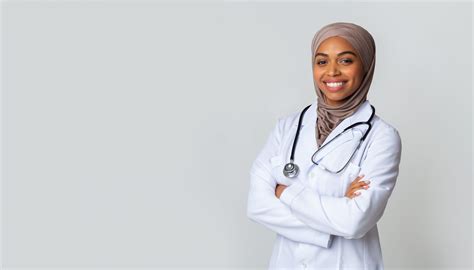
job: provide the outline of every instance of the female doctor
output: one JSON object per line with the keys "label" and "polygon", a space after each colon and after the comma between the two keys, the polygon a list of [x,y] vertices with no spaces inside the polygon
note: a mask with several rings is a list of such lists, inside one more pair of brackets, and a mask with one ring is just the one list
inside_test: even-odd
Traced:
{"label": "female doctor", "polygon": [[247,214],[250,219],[277,233],[269,265],[269,269],[383,269],[383,261],[377,226],[396,183],[401,155],[401,140],[397,130],[378,116],[367,98],[375,67],[375,43],[370,33],[360,26],[352,23],[336,22],[325,26],[318,31],[312,41],[313,78],[317,96],[316,101],[302,111],[280,118],[253,164],[250,173],[250,185],[248,197]]}

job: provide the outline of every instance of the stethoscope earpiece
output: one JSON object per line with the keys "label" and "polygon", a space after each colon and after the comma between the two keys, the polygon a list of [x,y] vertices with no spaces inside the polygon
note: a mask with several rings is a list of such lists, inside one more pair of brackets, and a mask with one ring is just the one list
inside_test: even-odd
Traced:
{"label": "stethoscope earpiece", "polygon": [[297,176],[299,171],[299,167],[295,164],[291,162],[289,163],[288,163],[284,166],[283,173],[286,177],[291,178],[293,178]]}

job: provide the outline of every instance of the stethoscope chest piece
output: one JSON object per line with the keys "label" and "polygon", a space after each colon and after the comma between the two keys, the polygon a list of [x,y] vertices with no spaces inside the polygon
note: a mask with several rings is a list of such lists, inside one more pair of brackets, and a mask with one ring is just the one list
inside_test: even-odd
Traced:
{"label": "stethoscope chest piece", "polygon": [[285,165],[283,169],[283,173],[286,177],[291,178],[293,178],[297,176],[299,171],[299,167],[295,164],[291,162]]}
{"label": "stethoscope chest piece", "polygon": [[[368,120],[364,122],[358,122],[354,123],[347,127],[340,133],[334,137],[328,142],[326,143],[315,152],[311,158],[313,163],[317,165],[323,169],[328,171],[332,173],[338,173],[344,169],[349,163],[359,148],[361,144],[365,139],[370,131],[372,127],[371,122],[375,114],[375,109],[371,104],[372,114]],[[336,170],[330,170],[326,168],[317,161],[314,160],[315,157],[320,151],[322,149],[332,141],[337,138],[347,130],[354,128],[359,125],[367,125],[368,129],[360,139],[357,148],[355,148],[353,153],[349,157],[342,169]],[[291,178],[295,178],[298,174],[299,170],[298,166],[294,162],[294,158],[295,150],[299,136],[299,134],[302,124],[302,120],[305,113],[311,105],[306,106],[300,114],[296,134],[293,143],[291,151],[290,162],[285,165],[283,169],[283,173],[286,177]]]}

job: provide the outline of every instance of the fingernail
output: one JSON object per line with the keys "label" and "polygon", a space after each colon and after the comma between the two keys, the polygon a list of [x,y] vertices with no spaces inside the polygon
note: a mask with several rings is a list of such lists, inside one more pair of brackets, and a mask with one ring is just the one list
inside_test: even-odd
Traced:
{"label": "fingernail", "polygon": [[360,195],[360,192],[356,192],[355,195]]}
{"label": "fingernail", "polygon": [[369,180],[364,181],[368,184],[372,181]]}

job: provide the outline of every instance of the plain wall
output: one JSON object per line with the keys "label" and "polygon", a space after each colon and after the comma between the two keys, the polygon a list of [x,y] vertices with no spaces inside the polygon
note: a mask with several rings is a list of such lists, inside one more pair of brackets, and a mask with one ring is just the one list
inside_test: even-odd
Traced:
{"label": "plain wall", "polygon": [[187,3],[122,1],[118,2],[8,2],[2,3],[2,264],[6,269],[22,266],[31,268],[52,267],[181,267],[266,268],[276,234],[246,218],[246,208],[250,166],[279,117],[298,111],[316,99],[311,70],[311,41],[317,30],[330,22],[343,21],[358,23],[372,33],[377,45],[377,62],[369,97],[379,116],[398,129],[402,138],[403,151],[398,181],[384,215],[378,225],[386,269],[434,267],[448,268],[472,267],[472,3],[299,3],[279,2]]}

